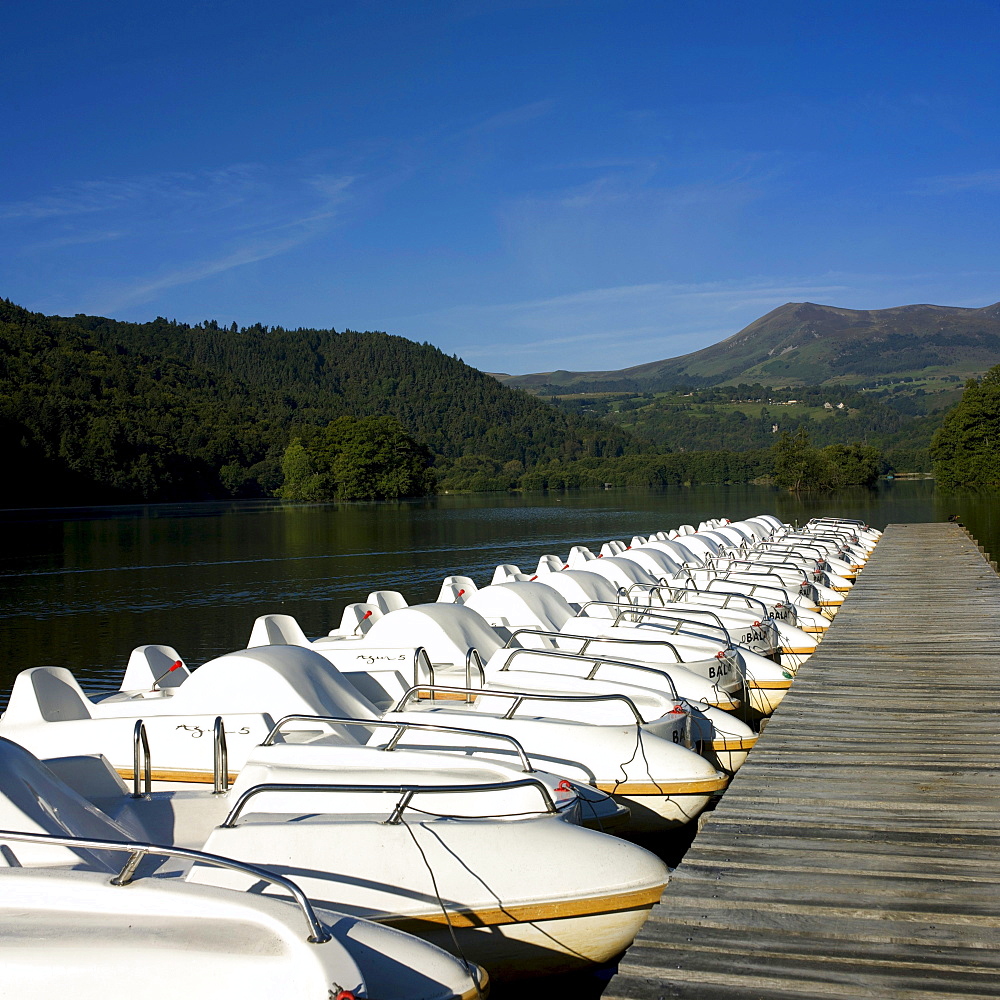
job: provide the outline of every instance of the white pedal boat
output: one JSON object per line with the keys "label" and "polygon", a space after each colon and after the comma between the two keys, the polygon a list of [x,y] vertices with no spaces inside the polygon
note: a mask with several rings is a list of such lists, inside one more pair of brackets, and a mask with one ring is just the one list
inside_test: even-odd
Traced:
{"label": "white pedal boat", "polygon": [[[791,605],[781,602],[771,604],[743,595],[740,601],[733,595],[722,595],[722,599],[700,599],[698,591],[656,583],[638,583],[616,590],[606,580],[594,573],[570,570],[542,573],[528,580],[516,567],[497,567],[492,583],[538,582],[560,592],[572,612],[578,617],[588,609],[602,606],[623,613],[631,606],[660,609],[664,615],[675,614],[679,623],[688,620],[715,628],[724,628],[731,643],[769,658],[776,658],[777,653],[791,654],[801,659],[815,651],[817,641],[796,626],[795,612]],[[472,595],[477,590],[474,582],[464,577],[448,577],[444,584],[460,585],[465,594]],[[572,574],[572,584],[565,586],[566,574]],[[620,558],[629,558],[635,550],[628,550]],[[610,616],[610,611],[596,612],[602,617]]]}
{"label": "white pedal boat", "polygon": [[[603,695],[598,700],[617,705],[619,722],[602,725],[545,719],[532,710],[542,703],[578,704],[582,713],[594,699],[540,695],[517,704],[518,717],[506,719],[513,699],[505,692],[501,711],[494,700],[472,698],[473,705],[440,701],[386,717],[368,698],[386,690],[385,705],[409,689],[409,675],[415,650],[389,650],[382,674],[373,678],[370,652],[349,651],[355,673],[342,672],[304,640],[304,645],[270,645],[227,654],[206,663],[171,691],[143,692],[142,699],[130,699],[127,692],[96,701],[87,699],[69,672],[61,668],[33,668],[19,674],[0,725],[0,733],[47,757],[69,752],[102,752],[127,774],[134,759],[134,722],[144,719],[160,775],[181,780],[212,780],[208,764],[215,717],[222,717],[230,762],[239,768],[281,715],[317,715],[364,720],[421,723],[460,728],[461,734],[406,735],[405,747],[442,746],[481,757],[518,764],[521,758],[509,740],[520,741],[532,766],[573,782],[593,785],[632,810],[629,828],[639,830],[679,825],[694,819],[725,786],[729,778],[682,744],[688,716],[680,713],[662,721],[661,726],[677,733],[677,742],[654,735],[639,724],[627,697]],[[301,739],[321,735],[306,722]],[[362,693],[352,680],[368,688]]]}
{"label": "white pedal boat", "polygon": [[[421,937],[486,968],[493,978],[510,978],[572,970],[606,962],[627,947],[660,896],[669,873],[656,857],[636,845],[563,822],[554,810],[536,805],[547,797],[543,785],[526,776],[517,788],[500,789],[498,794],[531,793],[536,801],[511,816],[480,815],[480,810],[442,810],[470,795],[483,795],[479,786],[413,786],[388,781],[378,772],[359,773],[357,783],[338,785],[324,781],[321,747],[275,743],[272,764],[247,766],[231,790],[217,795],[207,788],[143,792],[134,798],[107,761],[98,755],[47,760],[47,768],[10,741],[0,741],[0,814],[6,827],[33,832],[71,828],[104,829],[103,840],[139,841],[230,858],[290,877],[312,903]],[[260,891],[256,875],[197,864],[181,866],[176,875],[199,885]],[[263,897],[287,895],[287,887],[264,885]]]}
{"label": "white pedal boat", "polygon": [[[249,644],[286,642],[322,657],[365,696],[384,721],[422,721],[468,729],[474,745],[490,756],[509,760],[511,752],[486,745],[470,731],[479,730],[515,737],[535,767],[611,794],[631,811],[628,830],[639,833],[682,825],[693,820],[728,783],[728,776],[691,748],[700,737],[694,728],[708,713],[660,692],[635,686],[629,691],[612,676],[609,686],[538,669],[552,661],[572,658],[537,656],[530,670],[518,671],[511,679],[465,687],[460,683],[478,674],[471,657],[463,657],[463,665],[433,664],[422,646],[390,647],[348,642],[329,637],[310,641],[289,616],[271,615],[257,619]],[[433,617],[406,615],[415,628],[425,629]],[[720,739],[730,730],[745,731],[726,716]],[[409,733],[406,745],[428,742],[417,733]],[[631,674],[643,672],[635,664],[619,664]],[[428,605],[445,612],[455,610],[443,605]],[[750,730],[747,747],[757,738]],[[742,752],[733,745],[732,757]]]}
{"label": "white pedal boat", "polygon": [[[621,629],[618,635],[577,636],[534,628],[516,630],[506,644],[472,607],[442,603],[402,607],[383,615],[374,603],[348,607],[342,628],[330,636],[309,642],[292,618],[266,615],[256,622],[251,644],[283,641],[306,645],[324,655],[350,678],[400,656],[416,670],[404,675],[410,686],[425,683],[465,686],[472,684],[487,691],[530,691],[547,695],[626,695],[641,712],[646,730],[684,745],[697,744],[711,763],[731,773],[741,766],[757,737],[751,728],[720,708],[737,708],[745,692],[739,654],[709,657],[704,663],[679,664],[676,644],[657,635]],[[573,721],[629,721],[628,711],[613,703],[548,702],[532,706],[537,713]],[[382,708],[403,694],[401,687],[384,686],[365,691]],[[430,668],[421,670],[412,653],[403,654],[403,643],[415,644],[426,652]],[[367,627],[361,637],[351,635],[350,621],[359,617]],[[476,670],[470,669],[470,649],[475,651]],[[507,597],[514,591],[500,587],[494,589]],[[686,711],[691,721],[691,733],[687,733]],[[386,600],[384,593],[369,596]]]}
{"label": "white pedal boat", "polygon": [[[676,689],[686,700],[732,710],[742,698],[759,714],[771,714],[790,687],[793,674],[749,646],[732,641],[742,639],[768,649],[781,642],[771,624],[731,632],[724,624],[709,620],[695,621],[691,614],[674,614],[647,607],[593,600],[574,615],[573,607],[543,584],[556,573],[541,576],[538,582],[513,582],[493,585],[462,595],[463,607],[477,611],[489,624],[521,643],[531,642],[533,633],[564,651],[573,650],[573,643],[590,640],[585,655],[597,655],[591,647],[600,639],[605,645],[605,655],[658,667],[670,674]],[[716,690],[711,694],[703,692],[690,678],[694,673]],[[379,620],[368,633],[383,632],[392,615]],[[640,644],[627,640],[647,640]]]}
{"label": "white pedal boat", "polygon": [[[0,718],[0,732],[42,758],[79,754],[103,754],[124,778],[133,779],[137,766],[136,724],[141,720],[153,755],[152,779],[157,782],[231,782],[248,762],[259,764],[264,743],[278,721],[292,716],[306,721],[283,726],[283,739],[301,742],[323,737],[323,755],[331,780],[348,780],[359,768],[397,776],[400,781],[431,783],[495,783],[519,779],[531,769],[521,747],[509,737],[479,733],[481,743],[499,743],[514,763],[476,759],[475,751],[452,752],[406,751],[403,726],[377,723],[373,706],[323,661],[284,648],[223,655],[191,673],[170,646],[146,645],[133,650],[120,692],[90,700],[65,668],[45,667],[27,669],[16,677],[6,713]],[[586,786],[565,788],[566,780],[543,772],[533,772],[549,788],[563,816],[601,830],[612,830],[627,822],[628,814],[605,794]],[[340,719],[336,724],[316,724],[316,717]],[[225,743],[225,763],[219,758]],[[491,808],[500,808],[492,797]]]}
{"label": "white pedal boat", "polygon": [[[212,1000],[221,995],[267,1000],[281,996],[323,1000],[339,997],[445,1000],[469,1000],[489,988],[485,974],[424,941],[388,927],[314,906],[295,883],[268,870],[204,852],[150,843],[135,822],[114,820],[17,745],[0,739],[0,959],[4,965],[0,996],[27,1000],[69,996],[90,1000],[128,1000],[138,992],[153,1000],[170,1000],[179,995],[197,1000]],[[190,877],[193,867],[226,866],[248,886],[270,885],[276,896],[199,884]],[[173,866],[169,872],[150,873],[152,860]],[[100,782],[101,762],[95,758],[85,762]],[[104,780],[112,789],[117,778],[104,764]]]}
{"label": "white pedal boat", "polygon": [[[464,664],[468,648],[475,647],[486,662],[487,675],[522,662],[521,646],[563,653],[566,674],[576,674],[596,656],[640,664],[640,672],[632,671],[625,683],[642,684],[643,669],[651,665],[670,675],[670,687],[654,684],[656,690],[676,693],[690,703],[726,710],[738,709],[744,688],[742,673],[744,661],[736,650],[689,635],[613,630],[614,621],[604,617],[580,617],[560,595],[539,583],[496,584],[479,590],[468,577],[448,577],[443,585],[438,603],[410,607],[397,592],[373,592],[366,603],[346,607],[340,628],[316,642],[332,648],[339,642],[361,639],[361,645],[398,646],[409,633],[412,643],[424,646],[433,662],[448,665]],[[364,619],[360,638],[351,624],[360,618]],[[558,661],[552,656],[546,670],[558,673]]]}

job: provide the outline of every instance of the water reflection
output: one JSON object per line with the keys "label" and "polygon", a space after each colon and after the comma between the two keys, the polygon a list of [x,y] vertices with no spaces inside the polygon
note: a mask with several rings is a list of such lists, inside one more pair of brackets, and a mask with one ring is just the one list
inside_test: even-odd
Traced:
{"label": "water reflection", "polygon": [[435,599],[443,575],[461,572],[485,582],[498,562],[534,567],[540,553],[565,553],[573,543],[591,544],[719,515],[737,518],[767,511],[793,522],[828,513],[861,518],[880,527],[890,521],[942,520],[957,512],[991,552],[1000,527],[996,508],[988,494],[937,495],[931,482],[889,482],[878,489],[798,496],[756,486],[674,488],[660,491],[589,491],[572,494],[443,496],[405,503],[298,506],[269,502],[169,505],[3,512],[4,545],[0,564],[0,697],[4,700],[17,670],[46,663],[70,667],[89,691],[116,689],[130,649],[144,642],[170,643],[193,665],[245,643],[255,616],[280,611],[297,617],[308,634],[321,634],[338,624],[342,607],[377,589],[398,589],[413,603]]}

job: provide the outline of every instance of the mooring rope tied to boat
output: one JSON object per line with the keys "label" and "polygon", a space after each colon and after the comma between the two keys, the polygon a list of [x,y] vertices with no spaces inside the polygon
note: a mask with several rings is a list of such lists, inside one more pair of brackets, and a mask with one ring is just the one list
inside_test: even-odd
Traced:
{"label": "mooring rope tied to boat", "polygon": [[662,792],[662,788],[658,782],[652,776],[642,737],[642,729],[640,724],[636,722],[636,744],[633,750],[632,756],[626,761],[618,765],[623,775],[622,779],[615,781],[613,792],[617,791],[618,787],[624,784],[629,784],[629,779],[626,767],[636,759],[641,750],[643,760],[650,783]]}
{"label": "mooring rope tied to boat", "polygon": [[400,814],[399,821],[406,830],[418,851],[428,872],[437,901],[449,930],[450,935],[457,954],[465,967],[474,986],[479,1000],[485,1000],[477,975],[473,971],[474,966],[469,961],[459,943],[447,908],[441,896],[433,869],[421,845],[403,815]]}

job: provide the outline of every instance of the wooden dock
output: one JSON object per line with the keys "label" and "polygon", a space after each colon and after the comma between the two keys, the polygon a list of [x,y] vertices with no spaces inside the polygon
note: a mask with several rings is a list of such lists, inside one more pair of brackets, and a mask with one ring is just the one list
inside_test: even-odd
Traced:
{"label": "wooden dock", "polygon": [[661,901],[605,991],[604,999],[645,998],[652,1000],[777,1000],[781,998],[961,998],[975,1000],[1000,996],[1000,579],[962,528],[954,523],[890,525],[818,651],[801,669],[792,689],[674,875]]}

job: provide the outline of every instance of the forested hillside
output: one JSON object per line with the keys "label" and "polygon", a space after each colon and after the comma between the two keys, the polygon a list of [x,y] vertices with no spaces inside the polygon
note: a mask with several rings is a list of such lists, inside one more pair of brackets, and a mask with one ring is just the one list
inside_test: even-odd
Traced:
{"label": "forested hillside", "polygon": [[804,430],[816,446],[863,442],[880,447],[898,471],[922,471],[931,468],[927,448],[945,413],[960,397],[961,382],[907,378],[891,385],[860,389],[842,385],[773,388],[759,384],[717,387],[683,392],[628,394],[577,394],[549,398],[564,411],[577,415],[596,416],[616,424],[653,443],[659,450],[688,451],[767,449],[772,446],[780,433]]}
{"label": "forested hillside", "polygon": [[68,504],[272,495],[282,482],[281,457],[298,430],[325,426],[340,416],[394,415],[410,435],[433,452],[439,480],[455,475],[455,484],[498,468],[510,475],[543,462],[634,453],[643,449],[627,431],[593,419],[567,414],[491,378],[430,346],[387,334],[270,328],[223,328],[212,322],[191,326],[161,319],[143,325],[93,317],[45,317],[0,299],[0,449],[10,477],[5,506],[36,503]]}

